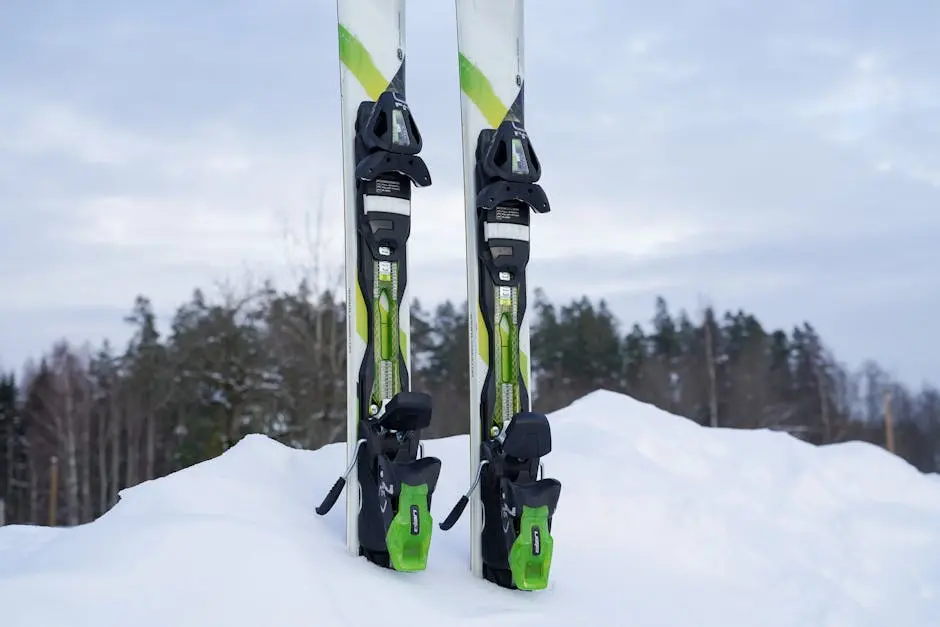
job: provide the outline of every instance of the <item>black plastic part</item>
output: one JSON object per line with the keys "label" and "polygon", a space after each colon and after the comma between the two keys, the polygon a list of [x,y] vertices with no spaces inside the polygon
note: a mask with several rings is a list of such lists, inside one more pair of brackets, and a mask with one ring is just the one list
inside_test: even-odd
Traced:
{"label": "black plastic part", "polygon": [[[476,157],[482,172],[488,179],[527,183],[536,183],[541,177],[540,162],[529,139],[528,134],[519,122],[512,120],[505,120],[495,129],[483,129],[477,146]],[[517,162],[520,167],[516,168]]]}
{"label": "black plastic part", "polygon": [[[364,101],[359,105],[356,124],[355,159],[356,163],[355,176],[358,185],[377,180],[384,175],[393,174],[402,175],[419,187],[431,185],[430,173],[425,163],[418,155],[423,143],[419,129],[403,96],[394,92],[386,91],[381,94],[376,102]],[[396,135],[406,141],[396,143]]]}
{"label": "black plastic part", "polygon": [[346,483],[346,479],[341,476],[334,484],[320,505],[316,509],[316,513],[321,516],[324,515],[330,511],[337,501]]}
{"label": "black plastic part", "polygon": [[[410,235],[410,217],[405,215],[387,212],[372,211],[368,213],[361,212],[358,227],[359,235],[369,254],[363,261],[370,266],[378,260],[399,262],[403,265],[405,258],[405,245]],[[399,183],[407,185],[407,182],[395,179]],[[386,179],[387,183],[394,179]],[[385,255],[381,252],[384,247]]]}
{"label": "black plastic part", "polygon": [[[423,139],[403,94],[388,90],[381,94],[375,102],[367,101],[361,103],[357,118],[357,133],[365,148],[370,152],[375,151],[395,152],[406,155],[417,155],[422,149]],[[395,142],[396,131],[404,136],[405,142]],[[401,120],[401,126],[396,128],[395,121],[396,116]]]}
{"label": "black plastic part", "polygon": [[510,482],[509,486],[513,503],[519,506],[526,506],[534,508],[548,505],[550,515],[553,515],[560,496],[561,484],[557,479],[546,478],[533,482],[520,484]]}
{"label": "black plastic part", "polygon": [[552,445],[550,425],[546,416],[537,412],[528,411],[515,414],[507,427],[502,440],[494,439],[483,441],[481,453],[488,462],[482,469],[480,488],[484,511],[484,523],[482,536],[483,574],[486,579],[506,588],[515,588],[509,564],[509,552],[520,531],[522,508],[547,506],[549,511],[548,525],[550,530],[562,487],[561,482],[553,478],[538,478],[540,458],[550,453]]}
{"label": "black plastic part", "polygon": [[502,451],[506,456],[522,460],[537,459],[550,453],[552,448],[551,431],[550,426],[544,414],[529,411],[516,414],[506,429],[502,445]]}
{"label": "black plastic part", "polygon": [[478,210],[492,209],[502,205],[521,205],[540,213],[550,213],[550,204],[544,191],[537,183],[541,176],[541,166],[527,133],[518,122],[505,120],[495,129],[483,129],[478,138],[476,154],[477,163],[476,172],[476,205]]}
{"label": "black plastic part", "polygon": [[490,209],[508,204],[524,204],[538,213],[546,213],[550,211],[550,205],[546,193],[539,185],[513,182],[496,181],[479,190],[476,197],[476,202],[478,209]]}
{"label": "black plastic part", "polygon": [[462,515],[466,507],[469,502],[469,498],[464,494],[458,501],[447,516],[443,522],[439,524],[440,529],[446,531],[453,527]]}
{"label": "black plastic part", "polygon": [[431,179],[429,171],[423,160],[418,157],[387,152],[377,152],[366,156],[358,162],[355,171],[356,178],[360,181],[371,181],[377,179],[382,175],[394,173],[404,175],[416,185],[422,187],[431,185]]}
{"label": "black plastic part", "polygon": [[[526,268],[530,255],[530,246],[527,240],[500,238],[485,238],[485,227],[480,232],[479,256],[486,273],[485,278],[497,286],[506,286],[523,287]],[[501,206],[495,209],[482,211],[482,224],[508,224],[529,227],[530,219],[529,211],[520,207]],[[491,294],[491,290],[487,290],[481,297]],[[483,305],[491,306],[491,299]],[[524,295],[520,288],[520,296]]]}
{"label": "black plastic part", "polygon": [[378,423],[382,428],[398,431],[413,431],[423,429],[430,426],[432,414],[432,400],[430,395],[424,392],[406,391],[395,395],[386,405],[384,413],[380,416]]}
{"label": "black plastic part", "polygon": [[418,459],[405,461],[389,460],[389,465],[385,468],[390,471],[390,479],[397,483],[412,486],[427,484],[431,492],[436,487],[441,467],[441,461],[434,457],[424,457]]}

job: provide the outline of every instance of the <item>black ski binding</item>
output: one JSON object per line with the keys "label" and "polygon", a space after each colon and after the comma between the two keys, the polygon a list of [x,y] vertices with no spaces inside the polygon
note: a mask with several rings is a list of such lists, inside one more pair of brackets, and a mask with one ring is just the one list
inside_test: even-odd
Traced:
{"label": "black ski binding", "polygon": [[[401,94],[387,90],[375,101],[360,102],[356,123],[355,151],[358,219],[357,287],[365,297],[365,351],[359,371],[358,407],[358,441],[354,460],[317,509],[317,514],[326,514],[335,503],[353,466],[357,468],[361,499],[358,516],[359,553],[375,564],[401,571],[423,570],[426,566],[433,523],[430,514],[431,499],[441,471],[441,460],[423,456],[418,432],[430,425],[432,410],[430,395],[409,390],[409,374],[399,343],[398,309],[407,283],[406,246],[410,231],[410,209],[402,200],[411,200],[411,185],[424,186],[432,184],[427,167],[418,154],[422,146],[421,135]],[[377,292],[388,301],[386,309],[373,300]]]}
{"label": "black ski binding", "polygon": [[[361,504],[358,521],[360,553],[373,563],[400,571],[425,570],[430,545],[432,522],[430,515],[431,498],[440,474],[441,462],[437,457],[420,457],[419,431],[431,423],[431,399],[428,394],[419,392],[401,392],[388,401],[375,418],[360,422],[360,435],[355,460],[361,492]],[[324,501],[316,510],[319,515],[325,515],[335,503],[345,484],[345,475],[336,482]]]}
{"label": "black ski binding", "polygon": [[541,166],[527,133],[520,123],[512,120],[505,120],[495,129],[483,129],[478,139],[476,153],[476,204],[478,211],[489,210],[505,205],[521,204],[538,213],[550,213],[550,204],[544,191],[537,183],[541,176]]}
{"label": "black ski binding", "polygon": [[561,484],[556,478],[538,478],[542,458],[551,451],[551,432],[547,416],[536,412],[523,412],[514,416],[505,431],[503,438],[484,441],[481,447],[481,462],[473,485],[460,500],[440,526],[444,530],[450,529],[462,514],[474,489],[479,481],[484,513],[482,544],[484,577],[500,586],[525,590],[538,590],[547,587],[553,551],[551,532],[552,519],[560,496]]}
{"label": "black ski binding", "polygon": [[362,187],[388,176],[399,181],[403,176],[419,187],[431,186],[431,179],[427,166],[418,154],[424,144],[419,129],[403,96],[393,91],[384,91],[376,101],[363,101],[359,106],[356,124],[355,158],[356,162],[355,175],[361,193],[367,193]]}

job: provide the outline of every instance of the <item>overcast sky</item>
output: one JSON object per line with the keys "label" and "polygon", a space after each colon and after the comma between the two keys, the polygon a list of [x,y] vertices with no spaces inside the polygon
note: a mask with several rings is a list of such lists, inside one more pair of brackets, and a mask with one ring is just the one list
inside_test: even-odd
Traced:
{"label": "overcast sky", "polygon": [[[534,219],[531,277],[556,303],[580,295],[606,298],[625,325],[650,320],[656,295],[694,312],[705,297],[721,309],[744,307],[771,328],[812,321],[840,358],[855,366],[869,356],[912,384],[940,379],[940,5],[922,0],[707,0],[644,2],[625,0],[529,0],[527,11],[527,125],[540,156],[554,212]],[[342,200],[335,3],[331,0],[164,0],[144,3],[119,0],[0,0],[0,364],[13,369],[57,339],[125,342],[128,334],[121,318],[142,292],[167,316],[199,286],[246,275],[279,277],[288,286],[312,263],[313,224],[321,213],[326,260],[338,272],[342,263]],[[434,185],[415,192],[411,283],[424,302],[465,298],[459,119],[454,10],[452,0],[408,0],[408,96],[422,131]]]}

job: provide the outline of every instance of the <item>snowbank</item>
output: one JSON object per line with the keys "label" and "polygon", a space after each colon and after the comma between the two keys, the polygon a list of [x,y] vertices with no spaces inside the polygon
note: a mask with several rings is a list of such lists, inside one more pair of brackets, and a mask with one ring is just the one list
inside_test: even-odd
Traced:
{"label": "snowbank", "polygon": [[[249,436],[221,457],[123,492],[120,504],[96,522],[73,529],[0,528],[0,624],[4,627],[294,627],[428,625],[501,627],[602,625],[632,627],[694,625],[698,627],[934,627],[940,623],[940,483],[874,446],[855,443],[815,448],[777,432],[709,430],[612,392],[597,392],[552,415],[555,449],[546,460],[547,472],[564,483],[554,530],[556,541],[552,583],[546,592],[525,593],[502,590],[468,575],[466,517],[448,534],[435,530],[428,571],[408,575],[382,570],[345,554],[343,502],[323,519],[312,511],[344,466],[344,448],[336,444],[314,452],[293,450],[261,436]],[[432,511],[439,522],[467,484],[467,438],[459,437],[427,442],[426,452],[443,458],[444,468]]]}

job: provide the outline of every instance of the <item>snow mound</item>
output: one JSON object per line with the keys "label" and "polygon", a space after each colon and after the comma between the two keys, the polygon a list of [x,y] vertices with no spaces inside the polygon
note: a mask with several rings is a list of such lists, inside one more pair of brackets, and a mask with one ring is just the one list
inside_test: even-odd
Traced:
{"label": "snow mound", "polygon": [[[575,625],[737,627],[935,627],[940,619],[940,483],[873,445],[852,443],[816,448],[779,433],[706,429],[619,394],[596,392],[551,415],[555,449],[546,459],[547,472],[564,483],[554,530],[555,554],[550,589],[531,593],[507,591],[469,576],[466,516],[448,534],[435,529],[428,570],[410,575],[381,569],[345,555],[343,502],[321,519],[313,511],[345,464],[342,444],[310,452],[290,449],[262,436],[249,436],[219,458],[124,491],[118,506],[97,521],[73,529],[0,528],[0,624],[4,627],[311,627],[409,624],[502,627],[567,627]],[[442,457],[444,465],[432,512],[438,522],[467,486],[467,437],[427,441],[426,453]]]}

